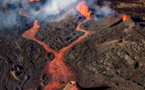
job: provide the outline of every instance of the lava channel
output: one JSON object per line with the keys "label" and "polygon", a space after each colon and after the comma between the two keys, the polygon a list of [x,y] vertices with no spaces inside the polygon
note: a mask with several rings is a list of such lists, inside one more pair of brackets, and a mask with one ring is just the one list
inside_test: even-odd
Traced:
{"label": "lava channel", "polygon": [[[48,52],[49,52],[53,53],[55,58],[53,60],[46,64],[43,70],[43,73],[50,78],[51,78],[48,83],[43,89],[44,90],[50,90],[59,89],[63,87],[69,82],[75,79],[75,74],[73,70],[68,66],[67,66],[63,60],[63,58],[65,54],[66,51],[70,48],[84,39],[89,35],[93,33],[94,32],[83,30],[85,29],[80,29],[80,25],[85,22],[89,20],[90,18],[90,13],[87,6],[86,6],[84,1],[82,1],[78,4],[77,8],[78,12],[79,12],[86,17],[86,20],[79,24],[78,23],[77,27],[74,29],[81,32],[85,32],[83,33],[85,34],[79,37],[69,45],[64,47],[58,51],[55,51],[48,47],[48,45],[43,42],[39,41],[35,36],[38,31],[38,30],[40,27],[39,23],[38,25],[38,20],[34,20],[34,24],[32,28],[26,31],[22,34],[22,37],[35,41],[41,45],[42,45],[44,49]],[[20,15],[23,15],[27,17],[34,18],[24,14],[21,14],[22,8],[19,12]]]}

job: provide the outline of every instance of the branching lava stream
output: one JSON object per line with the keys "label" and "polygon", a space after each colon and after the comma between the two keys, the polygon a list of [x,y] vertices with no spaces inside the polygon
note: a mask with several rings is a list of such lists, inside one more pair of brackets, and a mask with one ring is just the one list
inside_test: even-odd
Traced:
{"label": "branching lava stream", "polygon": [[[94,32],[84,30],[79,28],[81,24],[89,20],[90,18],[88,13],[89,13],[87,9],[86,14],[87,15],[84,15],[87,19],[83,22],[77,25],[76,29],[74,29],[81,32],[85,32],[83,33],[85,34],[79,37],[69,45],[65,47],[64,47],[58,51],[55,51],[48,47],[48,45],[43,42],[38,40],[35,36],[38,31],[38,30],[40,27],[39,23],[38,25],[38,20],[34,20],[34,26],[30,29],[26,31],[22,34],[22,37],[35,41],[41,45],[42,45],[44,49],[48,52],[49,52],[53,53],[55,58],[51,61],[45,65],[43,72],[45,75],[49,77],[49,81],[47,85],[42,89],[45,90],[50,90],[59,89],[63,87],[70,81],[75,79],[75,74],[73,70],[68,66],[67,66],[63,60],[63,58],[65,54],[66,51],[70,48],[84,39],[89,35],[93,33]],[[21,14],[21,13],[22,8],[19,13],[21,15],[22,15],[24,14]],[[24,16],[30,17],[31,16],[24,15]],[[86,5],[85,8],[87,7]],[[84,10],[82,11],[84,12]],[[86,13],[82,13],[84,14]]]}

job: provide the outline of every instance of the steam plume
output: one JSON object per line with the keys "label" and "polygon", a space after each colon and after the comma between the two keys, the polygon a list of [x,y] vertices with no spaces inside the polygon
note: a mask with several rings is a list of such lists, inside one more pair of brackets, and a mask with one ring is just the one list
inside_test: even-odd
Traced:
{"label": "steam plume", "polygon": [[[46,19],[50,17],[52,19],[59,19],[60,15],[62,17],[64,13],[71,9],[76,7],[76,6],[80,0],[40,0],[39,2],[35,1],[30,3],[29,0],[0,0],[0,8],[1,6],[0,13],[0,29],[4,27],[9,27],[13,26],[17,24],[19,19],[18,18],[19,14],[18,13],[21,8],[23,8],[24,13],[34,17],[39,20],[40,19]],[[104,2],[104,5],[106,6],[100,7],[96,5],[95,8],[96,13],[102,15],[106,16],[112,14],[114,11],[109,8],[109,2]],[[86,0],[88,5],[94,5],[94,2],[96,2],[99,0]]]}

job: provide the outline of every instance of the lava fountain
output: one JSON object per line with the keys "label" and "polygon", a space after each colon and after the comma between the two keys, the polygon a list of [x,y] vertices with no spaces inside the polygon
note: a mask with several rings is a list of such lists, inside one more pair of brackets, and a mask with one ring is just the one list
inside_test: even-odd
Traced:
{"label": "lava fountain", "polygon": [[39,0],[29,0],[29,2],[37,1],[41,1]]}
{"label": "lava fountain", "polygon": [[121,16],[123,21],[126,21],[128,18],[128,16],[124,14],[124,15]]}
{"label": "lava fountain", "polygon": [[76,8],[78,12],[82,15],[84,15],[88,20],[90,17],[91,11],[89,11],[88,6],[86,4],[85,0],[81,0],[79,4],[78,4]]}
{"label": "lava fountain", "polygon": [[[51,61],[46,64],[43,70],[43,72],[46,76],[50,78],[48,83],[44,88],[43,86],[43,90],[48,90],[61,89],[69,82],[73,80],[75,80],[75,74],[73,70],[68,66],[67,66],[63,60],[63,58],[65,54],[66,51],[73,46],[81,41],[89,35],[93,33],[94,32],[84,30],[79,28],[81,24],[89,20],[90,18],[90,13],[88,8],[86,4],[85,5],[85,1],[81,1],[77,6],[76,9],[77,7],[78,12],[79,12],[86,17],[86,20],[77,25],[78,26],[74,29],[81,32],[85,32],[83,33],[85,34],[79,37],[74,41],[70,44],[69,45],[62,48],[58,51],[52,50],[52,49],[48,47],[48,45],[43,42],[38,40],[35,36],[38,31],[38,30],[40,27],[39,23],[38,25],[38,20],[34,20],[34,26],[30,29],[26,31],[22,34],[22,37],[35,41],[41,45],[42,45],[44,49],[48,52],[49,52],[53,53],[55,58]],[[22,8],[19,12],[20,15],[22,15],[32,18],[34,17],[27,16],[29,15],[21,14]],[[76,90],[78,89],[74,89],[72,88],[69,90]],[[31,1],[29,2],[33,1],[34,1],[34,0],[29,0]],[[35,1],[37,1],[39,0],[35,0]]]}

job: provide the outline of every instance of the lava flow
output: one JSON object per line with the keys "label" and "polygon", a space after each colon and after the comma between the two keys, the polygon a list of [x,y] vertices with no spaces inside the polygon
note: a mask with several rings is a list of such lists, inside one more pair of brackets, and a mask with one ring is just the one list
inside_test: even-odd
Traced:
{"label": "lava flow", "polygon": [[27,14],[23,14],[21,13],[22,11],[22,7],[19,12],[19,15],[22,15],[30,18],[34,18],[34,17],[26,15]]}
{"label": "lava flow", "polygon": [[29,2],[37,1],[41,1],[39,0],[29,0]]}
{"label": "lava flow", "polygon": [[124,14],[124,15],[121,16],[123,21],[127,21],[125,20],[128,19],[128,16]]}
{"label": "lava flow", "polygon": [[[39,23],[38,25],[38,20],[35,20],[34,22],[34,26],[30,29],[26,31],[22,34],[22,37],[35,41],[41,45],[42,45],[44,49],[48,52],[49,52],[53,53],[55,58],[51,61],[45,65],[43,72],[44,74],[50,78],[49,82],[48,83],[43,89],[44,90],[50,90],[59,89],[63,87],[70,81],[75,80],[75,74],[73,70],[68,66],[67,66],[63,60],[63,58],[65,54],[66,51],[73,46],[81,41],[89,35],[93,33],[94,32],[84,30],[79,28],[81,24],[87,21],[88,19],[89,21],[90,16],[88,10],[88,7],[86,6],[80,10],[81,9],[80,7],[78,11],[83,15],[86,16],[87,19],[83,22],[77,25],[76,30],[81,32],[85,32],[83,33],[85,34],[79,37],[69,45],[65,47],[64,47],[58,51],[55,51],[49,48],[48,45],[47,45],[43,42],[39,41],[35,36],[38,31],[38,30],[40,27]],[[20,10],[19,14],[22,15]],[[28,17],[30,16],[24,15]],[[81,4],[82,6],[82,1]],[[70,89],[71,90],[74,88]],[[85,11],[86,9],[87,11]],[[77,90],[76,88],[75,90]],[[82,11],[84,12],[81,12]]]}

